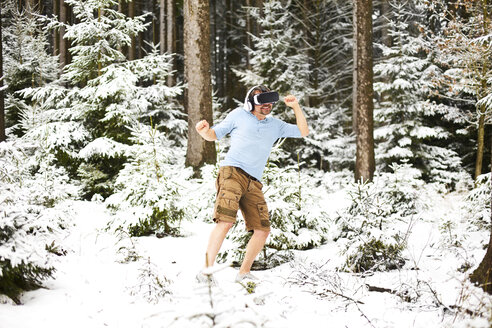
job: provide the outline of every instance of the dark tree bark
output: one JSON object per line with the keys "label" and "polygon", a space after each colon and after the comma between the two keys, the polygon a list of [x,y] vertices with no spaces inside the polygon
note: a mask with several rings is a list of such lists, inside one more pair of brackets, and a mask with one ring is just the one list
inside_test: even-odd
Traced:
{"label": "dark tree bark", "polygon": [[[53,55],[55,55],[55,56],[59,54],[60,38],[60,32],[56,30],[54,30],[53,33]],[[59,17],[60,13],[59,7],[60,3],[58,0],[55,0],[53,3],[53,15]]]}
{"label": "dark tree bark", "polygon": [[[131,45],[128,50],[128,59],[130,60],[134,60],[136,59],[137,51],[137,39],[135,36],[131,36]],[[135,0],[128,2],[128,16],[133,19],[135,16]]]}
{"label": "dark tree bark", "polygon": [[205,119],[212,125],[213,120],[212,113],[211,63],[210,62],[210,33],[209,0],[185,0],[184,5],[184,19],[186,23],[184,27],[185,80],[188,85],[187,91],[185,97],[185,104],[188,115],[188,142],[186,158],[186,165],[194,168],[196,173],[204,163],[216,163],[216,153],[214,143],[205,141],[195,130],[195,126],[198,121]]}
{"label": "dark tree bark", "polygon": [[[166,30],[167,34],[166,38],[167,40],[166,51],[170,54],[176,53],[176,26],[175,22],[176,18],[176,6],[174,0],[167,0],[167,11]],[[169,75],[167,81],[167,85],[171,87],[175,85],[176,83],[174,75]],[[176,67],[175,62],[172,58],[173,69],[174,71]]]}
{"label": "dark tree bark", "polygon": [[[1,90],[3,87],[3,79],[0,79],[0,142],[4,141],[6,140],[5,123],[5,113],[4,96],[5,94],[3,90]],[[2,44],[3,40],[2,35],[2,23],[1,25],[2,18],[1,5],[0,8],[0,77],[3,77],[3,48]]]}
{"label": "dark tree bark", "polygon": [[353,111],[354,115],[356,135],[356,158],[355,177],[356,181],[371,181],[375,170],[373,127],[373,61],[372,38],[372,0],[354,0],[354,20],[353,24],[354,28],[354,79],[353,83],[354,87]]}
{"label": "dark tree bark", "polygon": [[[61,26],[59,33],[59,59],[60,65],[62,70],[67,63],[68,65],[67,51],[68,53],[67,41],[64,37],[65,33],[65,28]],[[68,6],[66,5],[64,0],[59,0],[59,6],[60,14],[59,18],[61,23],[67,24],[68,20]]]}
{"label": "dark tree bark", "polygon": [[385,21],[386,21],[383,26],[381,32],[382,43],[388,47],[392,47],[392,39],[390,34],[389,33],[389,24],[387,23],[387,19],[391,18],[389,16],[391,12],[391,8],[389,4],[389,0],[381,0],[381,15],[386,18]]}
{"label": "dark tree bark", "polygon": [[[470,276],[470,280],[475,283],[480,285],[487,293],[492,294],[492,224],[491,226],[489,244],[485,255],[482,261],[478,267]],[[491,223],[492,221],[492,192],[491,194]],[[491,157],[491,172],[492,170],[492,155]],[[490,174],[492,175],[492,171]]]}
{"label": "dark tree bark", "polygon": [[[487,293],[492,294],[492,225],[491,227],[489,243],[486,253],[482,261],[476,270],[472,273],[470,277],[471,281],[476,283],[480,285]],[[485,1],[481,3],[482,7],[483,19],[483,25],[484,31],[488,31],[489,21],[489,13],[487,9],[487,2]],[[476,167],[475,180],[481,172],[481,161],[479,164],[477,160],[476,166],[480,165],[480,170]],[[479,134],[482,133],[481,140],[482,154],[483,152],[483,141],[484,135],[479,126]],[[486,62],[482,67],[482,72],[486,72],[487,68]],[[484,90],[486,86],[485,84],[485,79],[482,79],[482,90]],[[492,221],[492,192],[491,194],[491,223]],[[484,115],[480,115],[480,121],[479,125],[483,123],[482,120]],[[492,155],[491,157],[491,181],[492,179]],[[484,113],[486,109],[482,107],[481,109]],[[479,149],[480,147],[480,135],[479,137]],[[477,152],[477,159],[479,154]],[[482,159],[480,157],[480,162]],[[492,149],[492,142],[491,147]]]}
{"label": "dark tree bark", "polygon": [[216,93],[218,97],[223,97],[227,96],[226,89],[226,73],[225,73],[228,69],[228,64],[226,60],[224,60],[227,49],[226,41],[227,39],[227,31],[228,31],[225,19],[227,15],[226,9],[226,5],[224,0],[216,0],[215,21],[215,36],[214,41],[215,53],[215,81]]}
{"label": "dark tree bark", "polygon": [[[253,33],[252,29],[251,18],[248,10],[246,10],[246,45],[250,50],[251,48],[251,34]],[[248,70],[251,70],[250,55],[249,50],[247,53],[246,61],[246,65]],[[248,8],[251,7],[251,0],[246,0],[246,5]]]}
{"label": "dark tree bark", "polygon": [[161,55],[165,53],[166,49],[166,0],[159,0],[159,35],[160,53]]}
{"label": "dark tree bark", "polygon": [[245,89],[238,80],[237,76],[233,72],[231,68],[237,67],[241,65],[241,62],[244,55],[244,49],[240,38],[234,39],[231,34],[231,26],[237,26],[236,22],[237,18],[233,15],[239,11],[240,3],[232,0],[226,0],[227,25],[226,32],[226,46],[225,61],[227,62],[227,66],[225,69],[225,88],[226,92],[225,96],[227,97],[226,102],[226,108],[232,108],[236,106],[234,99],[235,98],[239,99],[244,98]]}

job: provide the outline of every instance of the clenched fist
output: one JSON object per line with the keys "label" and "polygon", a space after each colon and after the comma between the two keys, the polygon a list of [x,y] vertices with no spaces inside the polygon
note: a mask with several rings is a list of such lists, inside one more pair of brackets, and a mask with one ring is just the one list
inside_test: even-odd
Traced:
{"label": "clenched fist", "polygon": [[197,131],[199,134],[204,133],[208,131],[210,127],[208,122],[206,120],[202,120],[197,123],[195,127]]}
{"label": "clenched fist", "polygon": [[290,107],[295,107],[293,106],[298,105],[298,101],[296,97],[293,95],[289,95],[285,97],[284,96],[284,101],[286,105]]}

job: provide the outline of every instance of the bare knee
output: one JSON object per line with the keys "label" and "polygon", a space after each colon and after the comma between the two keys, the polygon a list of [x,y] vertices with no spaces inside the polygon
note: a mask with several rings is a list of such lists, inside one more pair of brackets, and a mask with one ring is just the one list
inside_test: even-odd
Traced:
{"label": "bare knee", "polygon": [[233,224],[232,222],[220,221],[218,221],[217,224],[217,228],[223,231],[227,232],[232,228]]}
{"label": "bare knee", "polygon": [[258,230],[254,230],[254,235],[255,235],[260,238],[262,238],[266,240],[267,238],[270,233],[270,231]]}

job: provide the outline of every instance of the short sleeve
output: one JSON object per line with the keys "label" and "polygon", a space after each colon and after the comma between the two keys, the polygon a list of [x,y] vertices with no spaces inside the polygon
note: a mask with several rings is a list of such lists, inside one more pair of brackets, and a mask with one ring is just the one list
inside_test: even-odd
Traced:
{"label": "short sleeve", "polygon": [[218,140],[219,140],[229,133],[234,129],[235,125],[235,113],[234,111],[230,113],[229,113],[224,120],[217,124],[212,127],[216,135],[217,139]]}
{"label": "short sleeve", "polygon": [[281,121],[280,120],[279,134],[279,138],[284,138],[289,137],[298,138],[302,137],[301,133],[299,129],[296,124],[291,124]]}

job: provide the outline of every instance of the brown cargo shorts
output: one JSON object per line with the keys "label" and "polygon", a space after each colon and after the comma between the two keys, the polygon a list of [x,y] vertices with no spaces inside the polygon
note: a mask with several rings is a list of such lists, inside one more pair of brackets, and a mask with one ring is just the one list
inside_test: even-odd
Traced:
{"label": "brown cargo shorts", "polygon": [[220,167],[216,183],[217,194],[214,209],[214,221],[236,222],[237,211],[240,209],[245,220],[247,231],[257,230],[270,231],[270,223],[267,205],[262,190],[262,184],[250,176],[240,168],[229,166]]}

